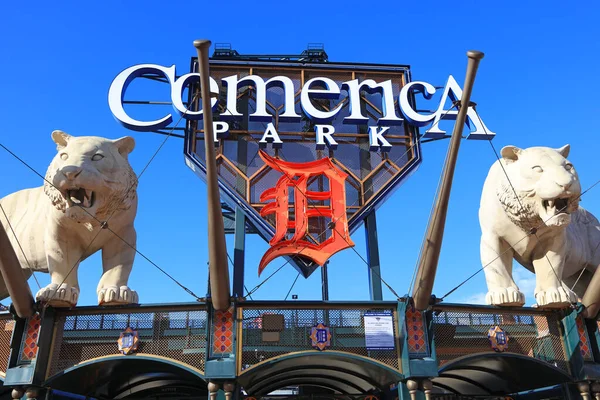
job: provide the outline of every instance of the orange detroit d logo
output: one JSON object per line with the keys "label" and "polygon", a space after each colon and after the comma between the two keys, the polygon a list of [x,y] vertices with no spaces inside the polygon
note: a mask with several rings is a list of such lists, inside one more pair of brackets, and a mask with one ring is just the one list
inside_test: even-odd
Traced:
{"label": "orange detroit d logo", "polygon": [[[346,209],[345,182],[348,175],[335,166],[329,158],[303,163],[287,162],[270,156],[261,150],[259,154],[263,161],[273,169],[283,174],[275,186],[264,191],[260,197],[260,201],[274,200],[259,211],[262,217],[273,213],[275,217],[275,233],[270,242],[271,247],[263,256],[259,265],[259,276],[269,262],[280,256],[293,255],[299,255],[310,259],[321,266],[333,255],[338,251],[355,246],[350,237],[347,220]],[[316,243],[308,238],[309,217],[327,218],[331,220],[328,227],[331,231],[331,236],[322,242]],[[315,176],[325,176],[329,182],[329,191],[308,191],[309,180]],[[310,206],[310,200],[328,202],[329,206]],[[293,195],[293,204],[290,204],[290,190]],[[293,208],[293,220],[290,219],[290,208]],[[293,229],[293,235],[288,234],[289,229]],[[319,232],[319,242],[323,234]]]}

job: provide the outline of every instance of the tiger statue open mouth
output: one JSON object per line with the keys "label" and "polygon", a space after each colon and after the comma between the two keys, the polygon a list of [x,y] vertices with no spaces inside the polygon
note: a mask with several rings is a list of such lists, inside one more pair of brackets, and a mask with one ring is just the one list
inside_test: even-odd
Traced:
{"label": "tiger statue open mouth", "polygon": [[[103,255],[103,274],[97,289],[98,304],[120,304],[137,302],[137,293],[126,286],[135,255],[136,234],[133,224],[137,210],[137,178],[128,161],[128,156],[135,146],[133,138],[129,137],[113,140],[100,137],[73,137],[61,131],[54,131],[51,136],[57,146],[57,153],[48,168],[43,186],[14,193],[0,200],[7,213],[9,221],[18,223],[13,224],[19,243],[13,241],[14,248],[21,245],[24,250],[16,252],[28,278],[32,273],[28,265],[35,271],[50,272],[52,283],[39,291],[36,296],[37,300],[47,302],[54,306],[74,306],[79,298],[77,271],[78,263],[101,249]],[[0,278],[0,297],[5,298],[9,295],[4,283]],[[109,229],[102,229],[107,219]],[[1,223],[7,226],[7,221],[0,218]]]}
{"label": "tiger statue open mouth", "polygon": [[[513,258],[536,275],[535,299],[539,307],[560,308],[569,306],[582,296],[591,278],[591,274],[600,263],[600,251],[595,251],[600,243],[600,223],[592,214],[580,207],[581,187],[576,169],[567,158],[570,151],[569,144],[557,149],[543,147],[519,148],[515,146],[505,146],[501,152],[502,158],[492,165],[483,187],[479,213],[479,219],[482,232],[480,248],[488,290],[485,301],[491,305],[515,306],[524,304],[525,297],[512,278],[512,264]],[[574,292],[569,288],[576,284]]]}
{"label": "tiger statue open mouth", "polygon": [[93,191],[83,188],[72,188],[60,192],[66,200],[69,207],[77,206],[89,209],[94,205],[95,196]]}

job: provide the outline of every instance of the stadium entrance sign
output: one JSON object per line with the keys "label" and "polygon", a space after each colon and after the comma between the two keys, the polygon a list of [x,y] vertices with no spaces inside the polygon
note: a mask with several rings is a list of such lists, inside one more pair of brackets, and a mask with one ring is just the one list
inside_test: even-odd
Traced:
{"label": "stadium entrance sign", "polygon": [[[410,68],[404,65],[232,59],[209,59],[211,103],[214,126],[214,145],[221,200],[230,207],[244,214],[246,223],[270,245],[259,266],[261,272],[275,258],[284,257],[306,278],[335,253],[355,245],[349,237],[368,217],[374,230],[374,211],[414,172],[421,162],[421,137],[437,138],[447,135],[443,121],[455,119],[459,111],[451,105],[462,98],[462,89],[451,75],[445,84],[436,86],[426,82],[412,81]],[[165,132],[180,118],[185,119],[184,152],[186,165],[204,180],[206,173],[202,102],[199,98],[199,72],[196,58],[192,58],[190,72],[178,77],[175,65],[140,64],[124,69],[112,82],[108,97],[111,112],[119,123],[131,130]],[[468,111],[469,139],[492,139],[494,135],[471,106]],[[410,207],[410,196],[398,202],[398,207]],[[143,97],[152,93],[152,101],[136,98],[141,92]],[[153,109],[152,113],[139,113],[140,108]]]}
{"label": "stadium entrance sign", "polygon": [[[244,116],[238,109],[238,89],[245,84],[254,86],[256,95],[254,111],[247,115],[249,120],[264,122],[268,124],[259,142],[263,146],[271,142],[275,147],[284,144],[273,123],[274,116],[267,111],[267,89],[278,88],[283,90],[283,112],[278,115],[279,120],[285,122],[299,122],[305,117],[314,122],[315,144],[319,150],[327,146],[334,149],[339,145],[334,137],[336,129],[331,123],[347,104],[349,113],[342,118],[344,124],[366,125],[370,120],[361,104],[361,90],[380,94],[382,115],[376,119],[376,125],[368,126],[370,149],[386,151],[392,146],[384,136],[392,125],[400,125],[405,121],[416,127],[423,127],[432,124],[431,128],[425,132],[424,137],[435,138],[446,136],[446,132],[439,127],[440,119],[455,120],[458,113],[457,108],[446,109],[447,99],[453,103],[461,99],[462,90],[451,74],[448,79],[436,111],[427,114],[418,112],[413,106],[411,99],[414,93],[421,93],[425,99],[431,99],[438,89],[426,82],[415,81],[405,84],[395,99],[393,86],[394,82],[390,79],[378,82],[372,79],[343,81],[340,85],[329,77],[317,76],[305,81],[300,89],[300,101],[301,115],[296,109],[297,90],[290,76],[278,75],[266,79],[258,75],[240,76],[236,74],[221,78],[221,86],[225,88],[224,111],[220,113],[220,121],[214,122],[215,142],[230,129],[228,121],[241,120]],[[152,64],[141,64],[125,69],[115,78],[109,90],[109,106],[114,117],[126,128],[137,131],[152,131],[166,128],[173,120],[173,115],[169,113],[161,118],[148,121],[137,120],[128,115],[123,106],[123,99],[128,86],[134,79],[146,75],[155,75],[167,80],[170,85],[170,95],[173,107],[176,113],[188,120],[202,120],[203,110],[192,111],[185,106],[182,98],[184,89],[194,81],[199,82],[199,73],[189,73],[177,78],[175,65],[168,67]],[[468,125],[474,128],[467,139],[493,139],[494,133],[488,130],[473,108],[468,108]],[[214,78],[210,76],[210,91],[216,95],[211,100],[213,111],[217,110],[219,86]],[[314,104],[322,99],[338,101],[333,106],[325,109]]]}

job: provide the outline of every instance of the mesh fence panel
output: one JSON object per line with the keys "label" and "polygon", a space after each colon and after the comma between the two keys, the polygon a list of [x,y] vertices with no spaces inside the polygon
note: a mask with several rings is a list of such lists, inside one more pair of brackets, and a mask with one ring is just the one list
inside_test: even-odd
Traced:
{"label": "mesh fence panel", "polygon": [[478,310],[461,308],[439,307],[434,310],[434,326],[436,353],[440,367],[459,357],[482,352],[494,352],[487,337],[489,329],[499,325],[507,334],[509,338],[507,353],[514,353],[537,358],[563,370],[569,372],[568,361],[561,336],[560,319],[558,315],[553,313],[542,313],[538,311],[514,311]]}
{"label": "mesh fence panel", "polygon": [[[367,350],[365,340],[364,313],[369,312],[391,312],[394,319],[394,337],[398,336],[396,316],[393,309],[326,309],[322,308],[306,309],[262,309],[243,308],[242,335],[242,369],[246,369],[265,360],[289,353],[310,350],[314,350],[310,336],[312,327],[322,323],[330,328],[331,338],[331,345],[326,350],[348,352],[376,360],[397,369],[399,368],[398,360],[399,356],[398,346],[396,342],[394,350]],[[276,314],[283,315],[284,321],[284,329],[275,341],[263,341],[262,322],[262,316],[268,314]]]}
{"label": "mesh fence panel", "polygon": [[55,335],[50,364],[49,376],[87,360],[100,357],[119,354],[118,343],[119,336],[128,326],[137,331],[140,341],[137,353],[166,357],[186,363],[204,372],[206,342],[207,310],[192,309],[183,311],[167,311],[90,314],[58,314],[55,321]]}
{"label": "mesh fence panel", "polygon": [[5,374],[7,367],[10,354],[10,344],[15,322],[11,314],[0,314],[0,371]]}

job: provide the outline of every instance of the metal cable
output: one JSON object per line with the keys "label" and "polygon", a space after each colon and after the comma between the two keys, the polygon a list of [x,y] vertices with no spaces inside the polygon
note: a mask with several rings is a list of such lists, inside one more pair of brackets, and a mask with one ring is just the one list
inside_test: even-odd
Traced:
{"label": "metal cable", "polygon": [[[441,298],[442,300],[460,287],[465,283],[503,255],[510,250],[514,250],[513,245],[510,246],[510,247],[495,258],[490,262],[481,268]],[[515,189],[506,172],[501,162],[499,162],[521,208],[522,209],[524,208],[517,194]],[[517,244],[532,234],[534,234],[539,241],[536,231],[553,217],[550,218],[531,230],[527,235],[516,243]],[[546,259],[557,279],[562,282],[547,255],[545,254]],[[578,199],[598,184],[600,180],[599,180],[579,195]],[[499,155],[490,139],[490,144],[498,161],[500,161]],[[585,271],[585,268],[584,268],[573,285],[571,289],[572,290],[578,282]],[[487,129],[481,120],[481,117],[477,114],[478,117],[486,135],[488,135]],[[569,206],[565,206],[558,211],[561,212]],[[595,252],[600,244],[599,242],[594,251]]]}
{"label": "metal cable", "polygon": [[[232,267],[235,268],[235,265],[228,252],[227,254],[226,252],[227,256],[227,257]],[[247,293],[248,291],[248,290],[245,284],[244,285],[244,291],[245,289]],[[251,296],[249,296],[250,300],[253,300]]]}
{"label": "metal cable", "polygon": [[[270,275],[254,287],[251,291],[247,292],[246,296],[244,297],[249,297],[255,292],[265,283],[272,277],[277,273],[290,262],[291,258],[291,257],[275,271]],[[307,247],[304,248],[297,253],[295,254],[298,254]]]}
{"label": "metal cable", "polygon": [[[349,240],[341,234],[336,228],[335,223],[331,222],[328,227],[335,231],[358,256],[372,271],[386,286],[396,297],[398,300],[400,297],[397,293],[381,276],[357,250],[354,246],[350,246]],[[289,180],[293,184],[296,189],[299,189],[294,179],[286,175]],[[313,207],[319,214],[322,218],[325,218],[320,209],[315,206]],[[309,199],[307,195],[301,191],[299,191],[306,200],[309,201]],[[328,231],[326,229],[324,232]]]}
{"label": "metal cable", "polygon": [[[430,208],[430,212],[428,217],[428,221],[430,221],[434,211],[436,199],[438,195],[441,186],[443,174],[440,173],[438,180],[434,197]],[[413,274],[409,282],[409,286],[407,292],[410,296],[415,281],[418,270],[418,265],[419,261],[417,257],[413,270]],[[460,102],[455,102],[450,109],[445,112],[443,116],[439,119],[437,123],[432,125],[431,129],[444,118],[446,114],[454,108],[459,106]],[[426,244],[427,227],[423,235],[421,248],[420,249],[419,254],[422,254]],[[447,160],[448,155],[447,153],[446,158]]]}
{"label": "metal cable", "polygon": [[[44,312],[47,307],[49,301],[53,299],[61,285],[63,284],[74,269],[82,260],[83,256],[93,243],[103,229],[107,229],[132,249],[171,279],[178,285],[198,300],[199,297],[160,267],[111,229],[108,227],[108,222],[116,212],[118,207],[129,194],[132,189],[139,183],[139,180],[171,135],[165,135],[166,137],[147,163],[139,175],[135,177],[135,181],[129,188],[121,200],[117,205],[106,221],[101,221],[84,208],[81,209],[102,225],[98,232],[92,239],[82,254],[82,255],[71,268],[61,283],[44,305]],[[26,162],[1,143],[0,144],[1,147],[40,177],[46,182],[58,190],[55,186]],[[184,112],[173,127],[170,132],[172,134],[176,127],[183,118],[186,113]],[[192,101],[196,101],[197,93]]]}
{"label": "metal cable", "polygon": [[[168,274],[146,256],[128,242],[109,227],[105,222],[101,221],[94,215],[84,208],[80,207],[87,214],[102,225],[104,225],[103,228],[106,229],[122,241],[128,246],[136,251],[136,253],[148,261],[164,273],[177,284],[180,286],[183,286],[177,280]],[[39,173],[25,161],[19,157],[13,152],[1,143],[0,142],[0,146],[15,158],[41,178],[48,184],[58,190],[54,184],[46,179],[45,177]],[[198,297],[190,291],[183,285],[184,290],[191,294],[198,299]],[[96,239],[97,235],[91,240],[90,245]],[[76,262],[78,263],[82,260],[81,259]]]}
{"label": "metal cable", "polygon": [[289,290],[286,295],[284,299],[284,301],[286,301],[294,287],[297,281],[300,276],[300,273],[298,273]]}
{"label": "metal cable", "polygon": [[[553,217],[553,216],[544,221],[543,221],[537,226],[533,228],[521,239],[512,245],[488,263],[482,267],[443,296],[441,299],[442,300],[452,293],[483,270],[509,251],[514,250],[513,246],[519,243],[524,240],[535,232]],[[579,199],[592,188],[596,186],[600,181],[600,179],[581,194],[576,198]],[[558,211],[561,211],[563,210],[568,206],[565,206]]]}
{"label": "metal cable", "polygon": [[[488,141],[505,176],[517,200],[523,214],[526,214],[524,207],[518,195],[508,174],[505,169],[503,164],[500,159],[499,155],[491,139]],[[544,255],[554,274],[558,281],[562,283],[562,279],[558,275],[546,252]],[[479,115],[476,111],[476,106],[473,106],[473,109],[477,115],[486,136],[489,135],[485,126]],[[537,228],[533,233],[539,241],[539,237],[537,234]],[[525,215],[525,216],[529,223],[530,219],[529,216]],[[563,209],[567,207],[565,206]]]}
{"label": "metal cable", "polygon": [[[137,186],[141,177],[145,172],[158,153],[162,148],[171,135],[169,133],[165,138],[137,177],[135,177],[135,181],[129,188],[119,203],[115,205],[113,212],[109,216],[101,225],[102,228],[108,227],[109,220],[113,217],[117,210],[119,205],[126,199],[132,189]],[[63,284],[74,269],[81,261],[84,255],[92,244],[102,231],[100,228],[97,234],[92,239],[80,258],[71,268],[61,283],[54,292],[50,299],[45,303],[44,308],[48,306],[49,302],[53,299],[61,285]],[[160,268],[153,262],[151,264],[159,268],[159,270],[164,273],[187,292],[199,300],[200,298],[193,293],[193,292],[164,271],[164,270]],[[188,111],[187,110],[179,116],[180,117],[173,127],[170,132],[172,134],[175,128],[183,118]],[[195,101],[199,94],[197,92],[192,101],[193,103]],[[126,244],[133,248],[132,246],[121,238]],[[145,259],[150,260],[143,255],[142,255]],[[117,236],[116,233],[112,232]]]}
{"label": "metal cable", "polygon": [[[249,294],[253,293],[269,279],[282,269],[286,265],[291,261],[291,257],[298,255],[308,247],[308,245],[303,248],[293,255],[272,274],[250,291]],[[371,267],[361,255],[352,246],[352,248],[367,265],[398,299],[400,299],[400,297],[397,293],[386,281],[382,279],[381,275]],[[395,163],[400,160],[419,143],[419,137],[418,135],[414,143],[407,147],[406,151],[401,156],[396,159]],[[440,123],[444,118],[457,104],[453,104],[451,108],[447,110],[437,122],[432,125],[430,129]],[[373,188],[380,180],[373,179],[370,187],[367,191]],[[320,239],[323,234],[327,232],[327,229],[326,229],[318,235],[316,239]],[[354,206],[359,200],[358,198],[350,207]],[[250,135],[251,140],[258,141]],[[331,222],[332,226],[339,218],[336,220]],[[413,273],[414,276],[416,274],[416,270]]]}

